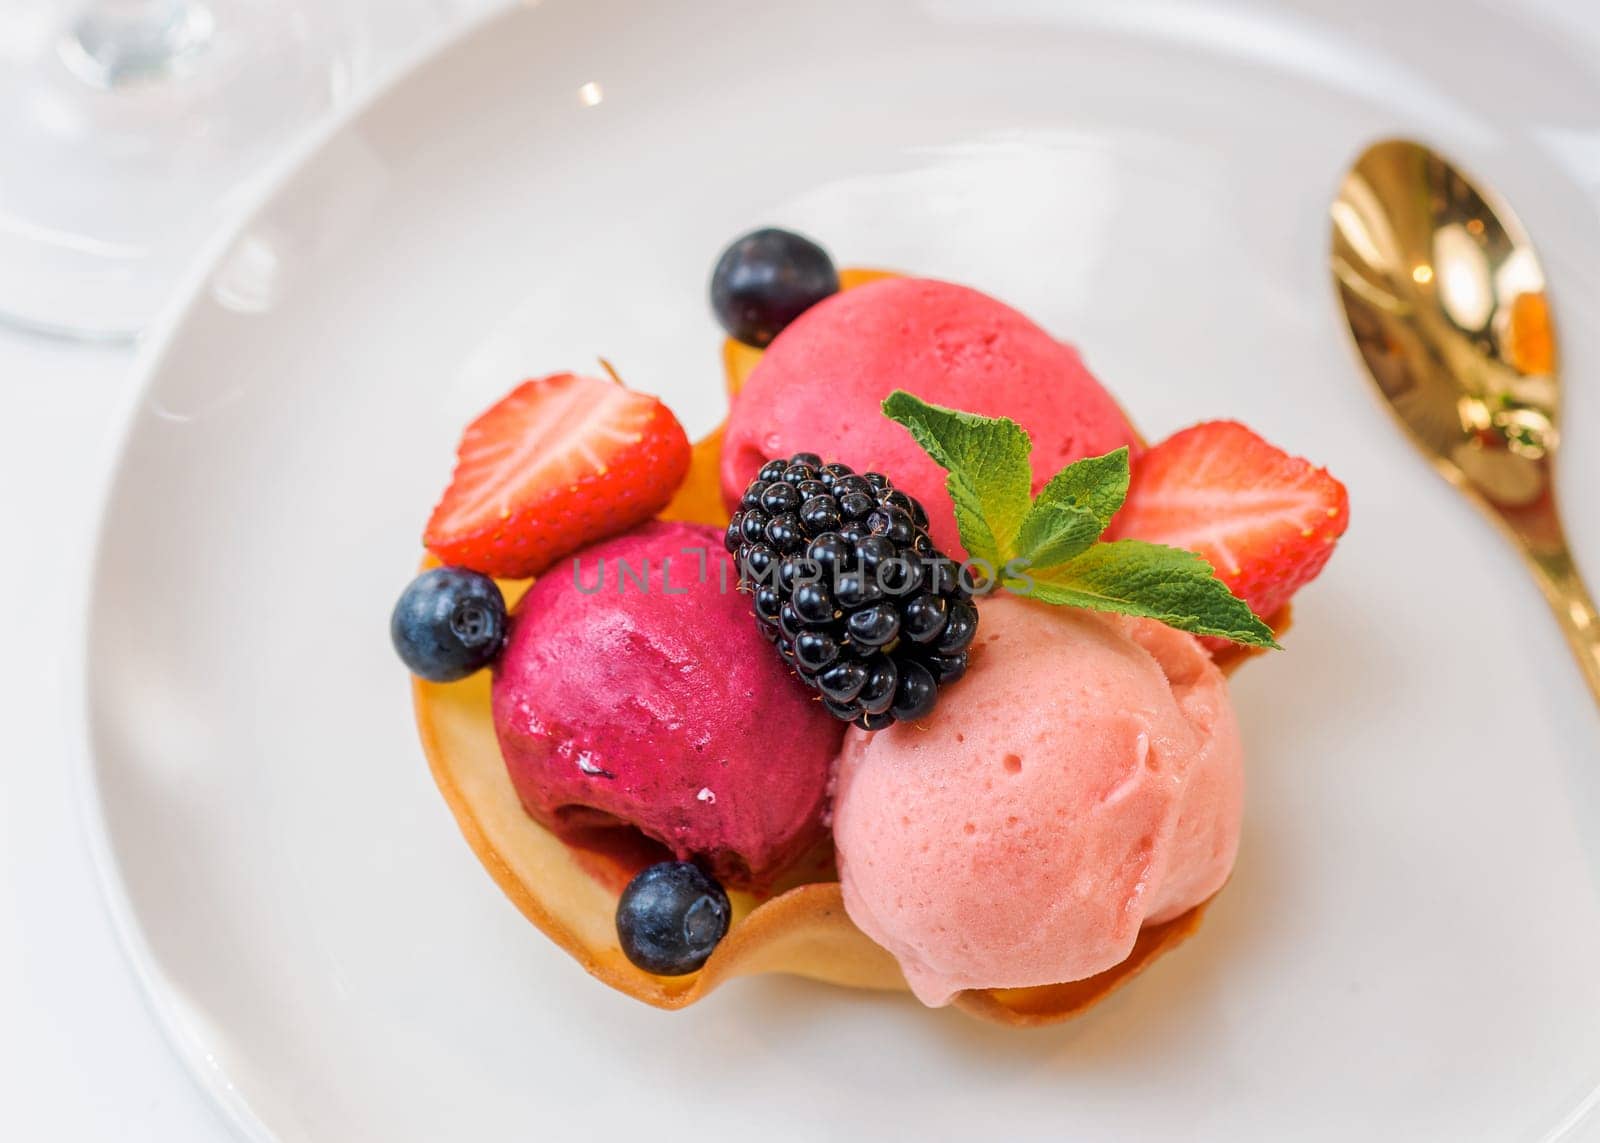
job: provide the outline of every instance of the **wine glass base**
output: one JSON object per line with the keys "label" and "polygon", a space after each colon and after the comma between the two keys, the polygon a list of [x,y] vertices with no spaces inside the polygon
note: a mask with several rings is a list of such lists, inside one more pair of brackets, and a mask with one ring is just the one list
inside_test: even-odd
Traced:
{"label": "wine glass base", "polygon": [[0,182],[0,322],[43,333],[97,340],[131,338],[146,326],[242,190],[272,155],[346,99],[368,58],[360,26],[337,0],[292,0],[268,5],[251,0],[208,0],[204,6],[173,6],[179,21],[158,30],[162,42],[97,38],[85,24],[51,28],[42,19],[32,28],[37,48],[0,60],[0,154],[6,157],[6,175]]}
{"label": "wine glass base", "polygon": [[79,78],[93,86],[107,88],[181,73],[205,51],[215,27],[211,10],[204,3],[178,3],[150,24],[130,33],[124,22],[97,18],[93,9],[78,19],[61,40],[58,50],[64,64]]}

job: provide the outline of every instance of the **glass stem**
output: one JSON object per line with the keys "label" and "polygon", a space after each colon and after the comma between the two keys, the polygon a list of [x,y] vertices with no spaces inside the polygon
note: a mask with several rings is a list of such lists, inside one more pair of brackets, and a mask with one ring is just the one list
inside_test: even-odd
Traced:
{"label": "glass stem", "polygon": [[79,78],[96,86],[109,88],[173,75],[208,43],[213,28],[210,12],[200,0],[90,0],[69,28],[61,44],[62,59]]}

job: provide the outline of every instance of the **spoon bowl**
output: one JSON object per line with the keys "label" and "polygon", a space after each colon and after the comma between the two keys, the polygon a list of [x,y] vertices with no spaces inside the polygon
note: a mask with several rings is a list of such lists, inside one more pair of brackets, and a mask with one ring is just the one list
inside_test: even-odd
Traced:
{"label": "spoon bowl", "polygon": [[1471,497],[1522,552],[1572,646],[1596,699],[1600,702],[1600,618],[1573,562],[1556,505],[1553,464],[1560,444],[1560,389],[1556,341],[1543,270],[1529,236],[1507,206],[1438,153],[1417,142],[1387,139],[1368,148],[1349,171],[1332,205],[1332,272],[1354,342],[1371,379],[1414,444],[1443,476]]}

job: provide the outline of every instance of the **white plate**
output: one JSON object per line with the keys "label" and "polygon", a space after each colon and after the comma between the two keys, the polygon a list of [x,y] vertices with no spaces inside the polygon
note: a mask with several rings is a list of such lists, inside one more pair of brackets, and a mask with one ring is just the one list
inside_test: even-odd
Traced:
{"label": "white plate", "polygon": [[[490,22],[354,116],[280,182],[190,298],[152,362],[107,510],[95,581],[88,665],[92,772],[115,906],[173,1038],[244,1128],[289,1139],[694,1138],[1535,1138],[1594,1133],[1600,1055],[1600,723],[1534,590],[1487,528],[1409,453],[1358,379],[1325,272],[1326,205],[1344,164],[1370,138],[1399,131],[1431,138],[1514,200],[1548,260],[1572,394],[1565,485],[1582,548],[1600,577],[1600,306],[1595,53],[1548,21],[1437,2],[1254,6],[995,0],[777,5],[550,0]],[[611,359],[633,384],[665,394],[695,431],[721,414],[718,338],[702,297],[710,263],[728,237],[769,219],[819,235],[844,263],[895,266],[966,281],[1006,297],[1075,342],[1153,436],[1202,417],[1237,416],[1333,467],[1351,486],[1354,524],[1337,560],[1303,602],[1287,653],[1246,669],[1235,688],[1249,748],[1250,806],[1239,870],[1196,940],[1083,1020],[1048,1032],[1007,1032],[911,1003],[776,979],[739,982],[682,1015],[653,1012],[596,984],[524,922],[479,868],[426,775],[385,625],[464,420],[523,375]]]}

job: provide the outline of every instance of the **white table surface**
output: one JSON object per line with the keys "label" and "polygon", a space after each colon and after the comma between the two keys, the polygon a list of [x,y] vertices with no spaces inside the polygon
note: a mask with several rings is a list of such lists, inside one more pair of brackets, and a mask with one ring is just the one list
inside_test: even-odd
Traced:
{"label": "white table surface", "polygon": [[5,656],[0,671],[0,712],[9,746],[0,762],[0,1014],[0,1137],[17,1140],[116,1139],[181,1141],[225,1138],[226,1126],[163,1040],[116,941],[88,852],[67,747],[69,648],[62,646],[59,617],[82,605],[74,594],[92,530],[100,477],[109,456],[130,375],[128,350],[67,348],[0,334],[0,386],[5,396],[5,415],[0,417],[0,519],[4,519],[6,558],[0,562],[0,597],[19,602],[8,624],[8,646],[28,653]]}
{"label": "white table surface", "polygon": [[[0,667],[0,892],[0,1139],[31,1143],[59,1140],[146,1140],[173,1143],[230,1138],[230,1128],[163,1038],[117,941],[90,856],[71,750],[70,639],[81,583],[99,509],[99,497],[134,379],[134,348],[80,347],[16,334],[0,327],[0,598],[12,602]],[[363,0],[374,7],[372,79],[377,82],[476,14],[510,0],[411,0],[394,7],[391,0]]]}
{"label": "white table surface", "polygon": [[[0,534],[5,537],[0,569],[0,600],[6,604],[0,665],[0,904],[0,1139],[34,1141],[119,1139],[180,1143],[227,1138],[228,1127],[164,1041],[112,930],[89,854],[71,756],[70,651],[61,632],[74,630],[73,614],[98,510],[98,497],[131,385],[132,349],[76,347],[0,331]],[[1587,0],[1519,0],[1593,44],[1600,51],[1600,9]],[[461,17],[506,0],[441,0],[439,7]],[[390,44],[391,61],[418,49],[416,45]]]}

